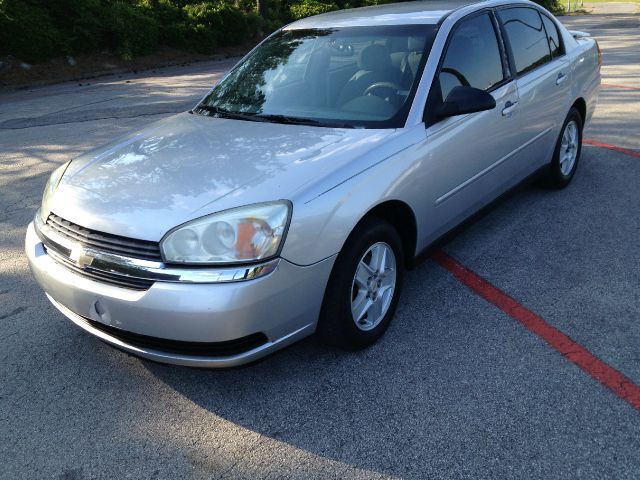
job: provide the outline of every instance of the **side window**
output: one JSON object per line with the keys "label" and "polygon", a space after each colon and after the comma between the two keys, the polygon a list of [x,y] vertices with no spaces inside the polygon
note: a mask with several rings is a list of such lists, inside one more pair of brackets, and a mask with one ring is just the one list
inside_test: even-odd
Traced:
{"label": "side window", "polygon": [[560,42],[560,38],[556,24],[550,19],[546,15],[542,14],[541,16],[543,21],[547,36],[549,45],[551,51],[552,59],[562,55],[562,50]]}
{"label": "side window", "polygon": [[499,10],[498,14],[504,27],[514,58],[517,74],[523,74],[551,60],[551,54],[540,14],[535,9],[522,7]]}
{"label": "side window", "polygon": [[500,50],[494,27],[489,14],[485,13],[462,21],[455,29],[451,36],[438,77],[442,92],[443,101],[455,86],[469,86],[485,90],[489,89],[504,79]]}

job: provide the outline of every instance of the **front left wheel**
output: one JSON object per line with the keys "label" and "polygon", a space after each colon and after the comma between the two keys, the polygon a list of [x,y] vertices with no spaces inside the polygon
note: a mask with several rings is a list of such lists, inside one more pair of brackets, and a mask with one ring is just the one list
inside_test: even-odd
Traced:
{"label": "front left wheel", "polygon": [[318,335],[327,343],[349,350],[355,350],[365,348],[379,339],[386,330],[395,312],[402,285],[404,270],[404,254],[400,237],[394,227],[383,219],[370,218],[364,220],[349,237],[336,261],[326,289],[317,330]]}

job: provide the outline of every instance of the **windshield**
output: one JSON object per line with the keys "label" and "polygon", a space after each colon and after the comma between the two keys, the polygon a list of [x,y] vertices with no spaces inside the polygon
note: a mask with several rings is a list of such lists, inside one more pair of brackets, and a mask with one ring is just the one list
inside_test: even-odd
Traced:
{"label": "windshield", "polygon": [[323,29],[285,30],[276,33],[257,48],[222,81],[212,91],[194,111],[199,113],[245,120],[308,124],[323,126],[379,128],[397,128],[403,126],[424,64],[436,32],[436,25],[402,25],[398,26],[355,27]]}

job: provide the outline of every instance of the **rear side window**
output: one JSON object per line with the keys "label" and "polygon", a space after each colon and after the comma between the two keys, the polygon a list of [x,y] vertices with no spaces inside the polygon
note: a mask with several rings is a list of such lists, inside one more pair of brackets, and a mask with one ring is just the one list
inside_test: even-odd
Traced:
{"label": "rear side window", "polygon": [[457,86],[469,86],[486,90],[501,82],[504,78],[500,51],[493,23],[488,14],[481,14],[461,22],[452,34],[440,69],[439,78],[443,99],[445,99],[451,90]]}
{"label": "rear side window", "polygon": [[557,27],[555,23],[545,15],[541,15],[543,21],[547,36],[552,58],[555,58],[562,55],[562,53],[559,35]]}
{"label": "rear side window", "polygon": [[551,55],[546,33],[540,15],[536,9],[518,7],[499,10],[498,15],[504,27],[514,58],[516,70],[519,75],[530,71],[547,62],[551,59]]}

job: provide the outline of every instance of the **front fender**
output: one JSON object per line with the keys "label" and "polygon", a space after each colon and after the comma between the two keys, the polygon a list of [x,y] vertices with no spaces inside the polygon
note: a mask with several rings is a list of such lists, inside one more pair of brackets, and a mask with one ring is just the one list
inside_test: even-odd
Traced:
{"label": "front fender", "polygon": [[[300,265],[309,265],[340,252],[347,238],[357,224],[370,210],[387,201],[400,201],[406,203],[413,211],[416,218],[424,218],[421,206],[425,203],[420,173],[422,160],[416,157],[414,148],[405,148],[394,155],[308,201],[294,205],[294,211],[288,235],[281,256],[290,262]],[[418,221],[418,235],[424,235],[419,229],[424,228]],[[424,126],[420,130],[424,132]]]}

